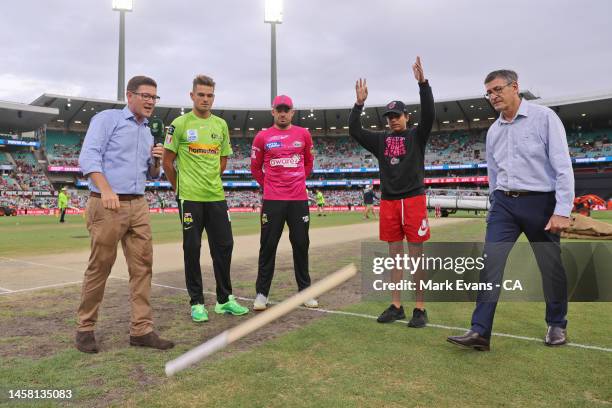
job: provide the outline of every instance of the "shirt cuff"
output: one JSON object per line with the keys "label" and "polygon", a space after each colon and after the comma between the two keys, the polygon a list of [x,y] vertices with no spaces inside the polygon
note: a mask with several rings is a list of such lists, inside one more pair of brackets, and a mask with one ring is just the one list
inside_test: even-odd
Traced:
{"label": "shirt cuff", "polygon": [[553,214],[565,217],[570,217],[573,205],[564,204],[560,203],[557,203],[554,210]]}
{"label": "shirt cuff", "polygon": [[94,165],[84,166],[80,164],[82,174],[85,176],[95,172],[99,173],[103,173],[101,166],[97,165]]}

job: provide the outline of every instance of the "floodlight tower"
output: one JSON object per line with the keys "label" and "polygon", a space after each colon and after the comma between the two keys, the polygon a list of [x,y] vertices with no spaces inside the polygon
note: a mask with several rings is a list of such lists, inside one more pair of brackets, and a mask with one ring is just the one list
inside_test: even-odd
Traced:
{"label": "floodlight tower", "polygon": [[283,0],[265,0],[265,9],[264,22],[271,24],[271,101],[277,96],[277,74],[276,51],[276,24],[281,24],[283,16]]}
{"label": "floodlight tower", "polygon": [[133,0],[112,0],[112,9],[120,12],[120,21],[119,44],[118,73],[117,96],[118,101],[125,101],[125,13],[133,11]]}

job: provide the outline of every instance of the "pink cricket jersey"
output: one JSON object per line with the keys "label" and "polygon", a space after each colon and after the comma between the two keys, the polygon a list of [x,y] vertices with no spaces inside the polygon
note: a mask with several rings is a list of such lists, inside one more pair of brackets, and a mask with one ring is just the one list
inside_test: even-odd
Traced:
{"label": "pink cricket jersey", "polygon": [[312,138],[308,130],[302,127],[292,125],[289,129],[283,130],[273,127],[260,131],[256,136],[253,142],[251,154],[251,172],[254,178],[264,189],[263,200],[307,200],[306,186],[305,182],[307,177],[312,171],[314,158],[312,150],[313,146]]}

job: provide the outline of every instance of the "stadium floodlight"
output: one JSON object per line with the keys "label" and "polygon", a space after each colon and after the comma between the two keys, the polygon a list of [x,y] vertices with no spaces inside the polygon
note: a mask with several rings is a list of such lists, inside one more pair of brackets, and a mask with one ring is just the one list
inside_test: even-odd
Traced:
{"label": "stadium floodlight", "polygon": [[283,13],[283,4],[282,0],[265,0],[265,7],[264,22],[267,23],[279,24],[282,23]]}
{"label": "stadium floodlight", "polygon": [[265,0],[264,22],[270,24],[271,28],[271,102],[277,95],[277,74],[276,51],[276,24],[281,24],[283,15],[282,12],[283,5],[282,0]]}
{"label": "stadium floodlight", "polygon": [[120,21],[119,44],[118,69],[117,98],[118,101],[125,101],[125,13],[133,11],[133,0],[112,0],[112,9],[120,12]]}
{"label": "stadium floodlight", "polygon": [[112,6],[113,10],[118,11],[125,11],[129,12],[133,11],[133,0],[112,0]]}

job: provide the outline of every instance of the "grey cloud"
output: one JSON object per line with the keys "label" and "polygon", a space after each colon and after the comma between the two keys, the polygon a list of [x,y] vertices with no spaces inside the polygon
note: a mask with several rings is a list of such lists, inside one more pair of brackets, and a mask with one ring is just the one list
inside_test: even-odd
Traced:
{"label": "grey cloud", "polygon": [[[488,71],[501,67],[512,67],[520,73],[522,87],[533,89],[545,98],[612,90],[612,49],[610,45],[612,4],[609,0],[537,0],[496,1],[476,0],[453,1],[359,0],[285,0],[285,22],[278,27],[279,92],[289,93],[299,106],[349,106],[354,100],[354,79],[367,76],[371,91],[369,103],[384,103],[396,97],[413,102],[419,98],[410,67],[416,55],[420,54],[437,98],[454,98],[482,94],[482,79]],[[143,73],[156,77],[164,104],[187,104],[191,80],[196,73],[209,73],[217,80],[217,105],[232,107],[266,107],[269,103],[269,26],[263,23],[263,0],[196,1],[135,0],[135,11],[127,15],[127,76]],[[110,1],[55,0],[51,1],[22,0],[3,6],[5,21],[0,27],[0,36],[5,39],[0,46],[3,57],[3,78],[17,78],[13,88],[4,83],[0,90],[0,99],[29,102],[49,89],[77,90],[83,96],[113,99],[116,93],[118,25],[118,13],[111,11]]]}

